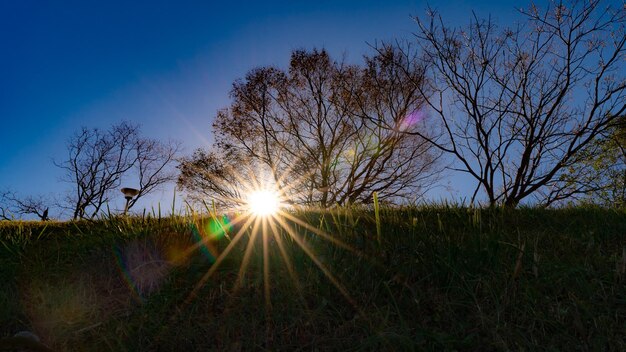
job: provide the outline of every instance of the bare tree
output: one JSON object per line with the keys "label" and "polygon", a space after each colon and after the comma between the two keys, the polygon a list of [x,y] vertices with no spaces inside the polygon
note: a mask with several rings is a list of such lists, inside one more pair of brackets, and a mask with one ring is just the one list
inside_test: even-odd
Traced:
{"label": "bare tree", "polygon": [[139,186],[139,192],[128,204],[128,209],[131,209],[141,197],[158,189],[165,184],[176,180],[177,175],[172,166],[181,148],[180,142],[170,141],[166,143],[151,139],[141,138],[136,141],[134,150],[136,157],[136,162],[134,167]]}
{"label": "bare tree", "polygon": [[[216,147],[212,153],[199,152],[182,163],[179,184],[185,188],[194,191],[194,186],[205,183],[212,186],[221,186],[235,175],[242,182],[250,173],[265,179],[256,183],[271,183],[291,202],[326,207],[336,204],[347,204],[371,201],[375,192],[384,200],[393,201],[418,197],[432,182],[436,173],[435,157],[422,137],[405,133],[420,130],[428,136],[424,123],[416,117],[423,102],[416,85],[422,84],[422,69],[414,63],[395,61],[403,59],[392,50],[365,59],[365,65],[359,66],[333,61],[325,51],[299,51],[293,51],[288,71],[272,67],[257,68],[249,72],[244,79],[234,83],[231,93],[232,103],[230,107],[219,112],[213,125],[216,136]],[[364,116],[375,116],[377,120],[396,126],[396,131],[384,128]],[[230,189],[217,191],[217,195],[237,196]],[[210,166],[209,162],[226,162],[227,166],[217,168]],[[188,179],[192,175],[205,177],[203,183]],[[231,162],[247,163],[246,168]],[[404,65],[402,71],[396,65]]]}
{"label": "bare tree", "polygon": [[134,168],[138,168],[140,188],[140,194],[133,199],[133,205],[141,197],[168,181],[172,180],[173,174],[168,170],[179,147],[176,143],[164,144],[157,141],[141,138],[139,126],[124,122],[103,131],[96,128],[92,129],[83,128],[69,139],[67,147],[68,153],[67,159],[63,162],[54,164],[65,170],[64,180],[74,186],[73,192],[68,196],[67,201],[75,219],[96,217],[110,199],[111,194],[119,188],[123,175],[131,174]]}
{"label": "bare tree", "polygon": [[526,199],[545,205],[593,190],[594,185],[585,183],[570,184],[565,175],[574,172],[580,175],[588,172],[580,161],[585,157],[580,152],[596,140],[611,123],[626,110],[625,45],[626,9],[601,5],[600,0],[566,2],[556,1],[543,10],[533,4],[528,10],[521,10],[524,20],[512,28],[499,28],[490,18],[485,20],[474,17],[467,27],[451,28],[432,10],[426,18],[416,18],[418,44],[427,63],[428,90],[418,85],[431,111],[432,124],[437,122],[442,132],[434,138],[416,132],[438,149],[454,158],[454,169],[467,174],[476,180],[472,203],[481,189],[489,205],[515,206]]}
{"label": "bare tree", "polygon": [[37,217],[42,221],[46,221],[50,219],[49,212],[49,208],[53,201],[47,197],[41,196],[34,196],[20,197],[15,192],[8,190],[3,190],[0,194],[0,220],[11,220],[26,215],[33,215]]}
{"label": "bare tree", "polygon": [[22,215],[33,215],[37,217],[42,221],[46,221],[50,220],[49,211],[50,206],[53,202],[51,200],[43,196],[29,196],[22,198],[15,196],[13,196],[14,209],[15,213]]}

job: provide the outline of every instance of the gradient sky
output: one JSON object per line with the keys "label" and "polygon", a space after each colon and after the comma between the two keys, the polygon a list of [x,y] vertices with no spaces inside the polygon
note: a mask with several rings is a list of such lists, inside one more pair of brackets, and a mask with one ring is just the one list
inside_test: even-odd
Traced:
{"label": "gradient sky", "polygon": [[[64,160],[66,139],[80,126],[105,128],[122,120],[140,123],[145,136],[156,138],[182,140],[186,153],[211,143],[210,125],[217,110],[228,105],[228,95],[232,82],[256,66],[271,65],[285,66],[293,49],[325,48],[336,58],[347,55],[348,61],[359,62],[362,55],[368,52],[368,44],[378,40],[411,39],[415,26],[410,17],[422,14],[426,7],[426,1],[266,1],[250,2],[226,1],[220,3],[208,1],[64,1],[19,1],[0,2],[0,150],[0,189],[11,189],[21,194],[63,194],[70,185],[60,182],[61,171],[53,165],[52,160]],[[518,2],[486,1],[479,2],[450,0],[441,3],[430,1],[449,21],[465,22],[473,9],[481,16],[491,15],[502,24],[515,20]],[[146,207],[155,202],[171,202],[172,187],[142,202]],[[453,177],[443,181],[462,193],[467,184]],[[448,198],[452,192],[440,189],[434,198]]]}

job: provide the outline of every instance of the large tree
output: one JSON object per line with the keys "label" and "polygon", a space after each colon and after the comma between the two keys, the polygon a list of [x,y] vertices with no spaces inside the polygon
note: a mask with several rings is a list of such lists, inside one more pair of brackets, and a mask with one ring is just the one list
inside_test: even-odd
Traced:
{"label": "large tree", "polygon": [[[236,81],[230,94],[232,101],[229,107],[218,112],[213,125],[217,143],[211,152],[200,151],[181,162],[179,184],[197,196],[204,196],[241,198],[239,191],[251,183],[264,183],[273,186],[290,202],[326,207],[336,204],[350,204],[371,201],[375,191],[381,200],[395,201],[418,198],[431,184],[438,170],[435,166],[436,156],[419,134],[428,137],[429,133],[421,119],[422,97],[417,86],[423,84],[423,70],[417,61],[409,61],[389,45],[386,50],[366,58],[364,65],[350,65],[332,60],[326,51],[293,51],[288,70],[271,67],[258,68],[249,72],[243,80]],[[395,127],[391,129],[381,127],[380,120]]]}
{"label": "large tree", "polygon": [[417,19],[417,42],[428,65],[426,72],[429,91],[423,91],[433,122],[442,128],[436,139],[416,132],[440,150],[453,157],[455,169],[468,175],[477,182],[471,199],[482,193],[487,204],[515,206],[522,201],[548,205],[577,194],[584,194],[594,189],[595,185],[583,182],[571,184],[571,178],[578,179],[590,171],[583,162],[585,149],[599,138],[604,132],[626,109],[626,84],[625,35],[626,11],[625,7],[613,8],[595,0],[588,1],[552,2],[545,9],[534,5],[521,11],[521,22],[499,27],[492,19],[472,18],[469,25],[458,27],[448,25],[435,11]]}
{"label": "large tree", "polygon": [[64,180],[72,185],[73,189],[67,198],[67,203],[74,219],[96,217],[118,189],[123,178],[136,178],[139,192],[129,205],[134,205],[136,201],[164,183],[176,178],[171,168],[176,154],[180,148],[178,143],[170,142],[166,143],[141,137],[139,125],[123,122],[112,126],[107,130],[102,130],[95,128],[83,128],[68,139],[66,160],[55,164],[65,171]]}

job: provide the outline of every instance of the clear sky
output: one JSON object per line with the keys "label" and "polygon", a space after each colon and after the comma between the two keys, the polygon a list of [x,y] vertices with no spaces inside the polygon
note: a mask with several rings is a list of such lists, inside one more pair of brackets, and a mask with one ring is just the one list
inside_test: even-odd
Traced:
{"label": "clear sky", "polygon": [[[292,49],[326,48],[335,58],[346,54],[349,61],[358,61],[375,40],[411,39],[415,26],[410,17],[422,14],[427,6],[425,1],[373,1],[363,0],[341,1],[262,1],[250,2],[228,1],[37,1],[0,1],[0,189],[11,189],[23,194],[62,194],[70,186],[60,182],[61,171],[53,165],[52,160],[64,160],[66,139],[80,126],[105,128],[122,120],[140,123],[146,137],[182,140],[186,153],[211,143],[210,125],[217,110],[228,105],[228,95],[232,82],[256,66],[271,65],[286,66]],[[450,0],[444,2],[430,1],[430,5],[454,22],[466,21],[472,10],[483,16],[491,15],[503,24],[514,20],[519,2],[485,1],[479,2]],[[158,201],[169,202],[172,192],[170,188],[144,202],[143,207]],[[463,192],[466,183],[452,178],[453,189]],[[434,197],[449,197],[451,192],[441,190]]]}

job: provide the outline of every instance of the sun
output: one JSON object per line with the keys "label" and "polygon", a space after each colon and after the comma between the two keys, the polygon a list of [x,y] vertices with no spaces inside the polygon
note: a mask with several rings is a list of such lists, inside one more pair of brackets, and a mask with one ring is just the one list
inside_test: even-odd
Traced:
{"label": "sun", "polygon": [[250,193],[248,197],[248,206],[251,213],[257,216],[262,217],[272,216],[276,214],[279,210],[280,206],[280,199],[277,193],[272,191],[266,190],[258,190]]}

